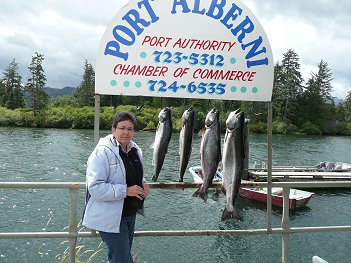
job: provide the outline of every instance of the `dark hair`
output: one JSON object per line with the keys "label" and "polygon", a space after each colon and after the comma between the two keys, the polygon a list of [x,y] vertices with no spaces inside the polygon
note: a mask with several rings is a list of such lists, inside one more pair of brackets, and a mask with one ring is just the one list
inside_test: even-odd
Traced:
{"label": "dark hair", "polygon": [[136,126],[137,122],[135,117],[132,113],[128,112],[119,112],[121,113],[117,113],[114,118],[113,121],[112,127],[115,128],[116,128],[118,123],[122,121],[126,121],[127,120],[133,123],[134,127]]}

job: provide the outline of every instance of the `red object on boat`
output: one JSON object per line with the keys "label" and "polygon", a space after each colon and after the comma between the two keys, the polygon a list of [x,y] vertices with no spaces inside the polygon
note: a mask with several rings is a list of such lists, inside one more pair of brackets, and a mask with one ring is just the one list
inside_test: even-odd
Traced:
{"label": "red object on boat", "polygon": [[[297,189],[290,188],[289,197],[289,209],[294,209],[300,207],[306,206],[310,199],[314,193]],[[264,188],[257,186],[253,187],[241,187],[239,193],[241,196],[264,203],[267,203],[267,188]],[[283,207],[283,189],[278,187],[273,187],[271,192],[272,200],[272,205],[274,206]],[[202,178],[198,175],[201,170],[201,166],[196,166],[194,167],[190,167],[189,170],[193,177],[194,183],[202,183]],[[222,181],[223,175],[218,171],[212,182],[218,182]],[[249,181],[242,180],[242,183],[249,182]]]}
{"label": "red object on boat", "polygon": [[[306,206],[313,194],[312,192],[304,191],[296,189],[290,189],[289,200],[289,208],[294,209],[300,207]],[[261,188],[263,189],[255,188],[246,188],[242,187],[239,192],[241,196],[264,203],[267,203],[267,188]],[[283,203],[282,188],[272,188],[272,205],[276,206],[283,207]]]}

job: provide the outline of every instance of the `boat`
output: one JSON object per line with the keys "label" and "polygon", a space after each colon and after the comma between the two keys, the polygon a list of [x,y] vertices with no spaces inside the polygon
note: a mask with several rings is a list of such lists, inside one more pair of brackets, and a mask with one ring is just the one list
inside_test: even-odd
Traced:
{"label": "boat", "polygon": [[323,161],[325,162],[321,162],[315,166],[318,170],[325,171],[333,171],[346,172],[351,171],[351,164],[347,163],[339,162],[331,162]]}
{"label": "boat", "polygon": [[[351,164],[342,162],[334,162],[324,161],[312,166],[273,166],[271,174],[274,181],[282,181],[286,180],[293,181],[297,180],[302,181],[302,180],[307,181],[347,181],[351,180]],[[267,180],[268,175],[268,171],[267,167],[264,163],[260,164],[255,164],[254,168],[248,168],[249,178],[256,181],[263,181]]]}
{"label": "boat", "polygon": [[[272,171],[277,171],[277,172],[281,171],[300,172],[351,172],[351,165],[350,163],[340,162],[336,162],[322,161],[324,162],[319,162],[318,164],[311,166],[274,166],[272,167]],[[267,166],[264,162],[260,163],[255,162],[254,167],[249,169],[251,171],[267,171]]]}
{"label": "boat", "polygon": [[[294,209],[300,207],[306,206],[309,201],[314,193],[297,189],[290,188],[289,201],[289,209]],[[241,187],[239,193],[240,195],[249,199],[264,203],[267,203],[267,188],[256,186],[251,187]],[[283,207],[283,189],[279,187],[272,187],[271,191],[272,199],[272,205],[274,206]],[[202,174],[201,170],[201,166],[196,166],[188,168],[193,177],[193,181],[196,183],[202,183],[203,181],[201,174]],[[218,169],[212,182],[221,182],[223,178],[223,175]],[[252,181],[242,180],[242,183],[247,183]]]}

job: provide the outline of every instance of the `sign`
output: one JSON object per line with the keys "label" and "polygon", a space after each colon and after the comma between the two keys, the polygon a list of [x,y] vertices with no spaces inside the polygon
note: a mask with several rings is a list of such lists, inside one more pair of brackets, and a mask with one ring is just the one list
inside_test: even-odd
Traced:
{"label": "sign", "polygon": [[256,101],[271,101],[274,73],[274,66],[270,44],[262,27],[250,10],[241,1],[233,0],[132,0],[121,9],[109,24],[101,40],[96,63],[96,80],[95,93],[100,94],[166,97]]}

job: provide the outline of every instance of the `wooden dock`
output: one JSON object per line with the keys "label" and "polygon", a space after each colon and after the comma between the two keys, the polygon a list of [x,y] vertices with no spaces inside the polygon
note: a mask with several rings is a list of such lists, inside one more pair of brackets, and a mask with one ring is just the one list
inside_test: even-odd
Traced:
{"label": "wooden dock", "polygon": [[[314,167],[272,167],[272,180],[275,181],[351,181],[351,170],[336,170],[330,171],[318,169]],[[252,180],[256,180],[263,181],[267,180],[267,169],[249,169],[249,178]]]}

